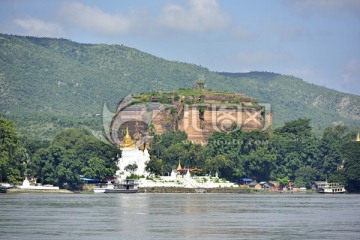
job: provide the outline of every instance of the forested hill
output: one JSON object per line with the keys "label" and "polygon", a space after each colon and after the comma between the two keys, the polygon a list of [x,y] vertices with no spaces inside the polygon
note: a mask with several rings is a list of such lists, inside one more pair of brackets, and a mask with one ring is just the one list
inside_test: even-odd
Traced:
{"label": "forested hill", "polygon": [[264,102],[270,103],[274,112],[275,125],[295,118],[306,117],[312,119],[312,123],[315,128],[319,130],[331,124],[338,124],[342,122],[352,126],[360,127],[360,96],[340,92],[313,84],[308,83],[296,77],[264,72],[252,72],[248,73],[217,73],[223,76],[233,78],[236,82],[243,90],[247,94]]}
{"label": "forested hill", "polygon": [[[170,61],[147,54],[138,50],[120,45],[90,44],[81,44],[63,39],[58,39],[27,37],[0,34],[0,114],[15,120],[19,129],[31,129],[31,117],[35,116],[37,126],[33,131],[42,131],[39,122],[48,125],[47,130],[51,134],[62,125],[67,126],[67,121],[72,122],[76,121],[80,122],[84,119],[91,121],[101,110],[104,102],[114,109],[120,98],[132,93],[165,90],[173,90],[181,88],[190,88],[193,82],[204,78],[208,88],[216,90],[225,90],[231,92],[240,92],[257,99],[261,102],[270,103],[273,109],[275,126],[280,126],[283,122],[302,117],[312,118],[312,123],[315,128],[322,128],[333,123],[342,121],[346,124],[360,127],[360,96],[350,95],[307,83],[295,77],[263,72],[239,73],[216,73],[197,65]],[[54,127],[54,120],[58,125]]]}

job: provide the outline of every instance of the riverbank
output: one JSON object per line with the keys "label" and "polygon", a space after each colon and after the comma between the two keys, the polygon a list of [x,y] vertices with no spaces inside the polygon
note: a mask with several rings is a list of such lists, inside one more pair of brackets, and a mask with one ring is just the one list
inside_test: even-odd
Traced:
{"label": "riverbank", "polygon": [[141,193],[251,193],[251,190],[247,188],[191,188],[171,187],[141,187],[138,192]]}
{"label": "riverbank", "polygon": [[[222,193],[227,194],[225,193],[242,194],[277,194],[311,194],[316,192],[310,190],[304,191],[282,191],[274,190],[276,191],[260,190],[255,190],[248,188],[235,188],[231,187],[211,188],[194,188],[172,187],[141,187],[138,189],[138,193],[211,193]],[[6,193],[12,194],[19,193],[35,193],[44,194],[49,193],[70,194],[93,194],[92,188],[82,191],[72,191],[64,189],[44,190],[28,189],[12,188],[6,190]]]}
{"label": "riverbank", "polygon": [[9,188],[11,189],[7,189],[6,192],[7,193],[11,194],[12,193],[42,193],[40,194],[47,193],[52,193],[67,194],[71,194],[75,192],[64,189],[53,189],[49,190],[37,189],[27,189],[13,188]]}
{"label": "riverbank", "polygon": [[255,190],[248,188],[235,188],[231,187],[213,188],[191,188],[171,187],[141,187],[138,192],[141,193],[228,193],[249,194],[249,193],[256,194],[310,194],[315,193],[315,192],[311,190],[303,191],[295,191],[265,190]]}

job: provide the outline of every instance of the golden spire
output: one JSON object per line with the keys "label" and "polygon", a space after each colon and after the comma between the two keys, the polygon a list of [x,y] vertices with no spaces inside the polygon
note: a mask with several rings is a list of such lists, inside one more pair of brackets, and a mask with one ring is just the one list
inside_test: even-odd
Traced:
{"label": "golden spire", "polygon": [[133,140],[132,140],[128,130],[128,126],[126,129],[126,134],[121,144],[120,143],[120,148],[135,148],[135,144],[134,144]]}
{"label": "golden spire", "polygon": [[358,131],[357,135],[356,142],[360,142],[360,133]]}
{"label": "golden spire", "polygon": [[177,171],[183,170],[182,169],[180,162],[180,159],[179,161],[179,165],[178,163]]}
{"label": "golden spire", "polygon": [[130,134],[129,136],[128,126],[126,129],[126,134],[125,138],[130,138],[131,140]]}

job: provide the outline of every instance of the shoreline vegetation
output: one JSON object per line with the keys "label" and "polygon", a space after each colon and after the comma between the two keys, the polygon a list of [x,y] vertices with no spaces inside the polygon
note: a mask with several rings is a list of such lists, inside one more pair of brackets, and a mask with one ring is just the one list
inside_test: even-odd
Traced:
{"label": "shoreline vegetation", "polygon": [[[312,190],[300,191],[292,190],[288,191],[274,190],[256,190],[248,188],[221,187],[219,188],[193,188],[171,187],[143,187],[139,189],[138,193],[205,193],[226,194],[231,193],[236,194],[234,193],[241,194],[294,194],[292,193],[301,194],[312,194],[317,192]],[[46,194],[56,193],[61,194],[93,194],[92,189],[81,191],[72,191],[64,189],[52,190],[41,190],[25,189],[14,188],[10,189],[6,189],[6,193],[11,194],[25,193]]]}
{"label": "shoreline vegetation", "polygon": [[[309,119],[299,119],[286,123],[283,127],[277,128],[271,134],[260,131],[253,131],[247,132],[234,126],[234,130],[229,132],[216,132],[209,137],[210,142],[222,143],[203,146],[189,142],[186,133],[182,131],[171,131],[158,135],[154,134],[149,151],[150,159],[146,164],[145,171],[153,175],[147,177],[148,184],[138,184],[143,187],[230,187],[228,183],[242,183],[243,179],[250,179],[259,183],[268,182],[275,186],[305,189],[310,189],[315,181],[322,181],[326,180],[330,183],[340,183],[348,192],[360,192],[360,172],[355,170],[360,167],[360,134],[350,130],[345,126],[328,127],[321,138],[313,135]],[[88,131],[69,128],[58,133],[53,140],[45,142],[38,142],[33,139],[22,139],[16,132],[14,125],[11,121],[0,118],[0,140],[5,144],[0,144],[0,182],[7,183],[16,186],[27,177],[30,185],[46,186],[50,185],[75,191],[84,190],[81,185],[87,183],[82,179],[96,179],[103,182],[113,181],[116,174],[119,168],[118,164],[122,151],[117,145],[109,145],[102,142]],[[132,173],[131,178],[138,179],[146,176],[135,174],[139,165],[130,163],[125,167]],[[186,167],[192,180],[181,181],[177,177],[185,173],[184,168],[175,168],[181,164]]]}

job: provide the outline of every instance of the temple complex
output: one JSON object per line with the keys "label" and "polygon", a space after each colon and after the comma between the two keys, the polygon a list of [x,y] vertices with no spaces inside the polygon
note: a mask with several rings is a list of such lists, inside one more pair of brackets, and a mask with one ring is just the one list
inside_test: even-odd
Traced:
{"label": "temple complex", "polygon": [[127,127],[125,136],[122,141],[119,145],[119,147],[122,151],[121,157],[118,160],[118,166],[119,170],[115,173],[119,181],[126,179],[126,178],[132,174],[147,177],[149,174],[145,169],[147,162],[151,159],[147,148],[140,150],[132,139],[129,132]]}
{"label": "temple complex", "polygon": [[[168,176],[160,176],[156,178],[145,170],[146,165],[150,159],[149,153],[146,147],[141,151],[136,144],[135,138],[137,135],[135,131],[134,136],[134,140],[132,139],[128,128],[126,128],[125,136],[119,144],[119,148],[122,150],[122,154],[118,161],[118,167],[120,169],[116,172],[117,180],[120,182],[132,175],[142,176],[138,181],[139,186],[144,187],[174,187],[197,188],[231,187],[236,187],[234,184],[227,181],[219,180],[217,172],[216,171],[215,176],[197,176],[203,170],[196,168],[183,168],[179,160],[177,169],[173,169]],[[147,176],[152,179],[148,181]]]}

